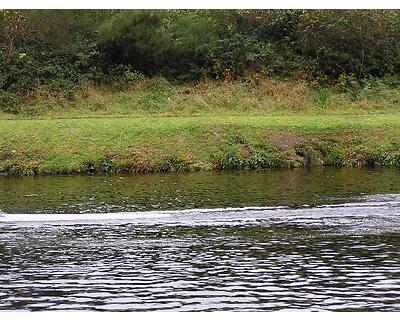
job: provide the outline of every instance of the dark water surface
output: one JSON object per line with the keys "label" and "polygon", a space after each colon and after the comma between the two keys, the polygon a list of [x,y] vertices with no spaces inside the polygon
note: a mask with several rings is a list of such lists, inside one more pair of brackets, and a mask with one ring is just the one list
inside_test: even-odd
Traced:
{"label": "dark water surface", "polygon": [[132,311],[157,310],[185,311],[216,310],[317,310],[400,311],[400,170],[387,170],[316,168],[311,170],[304,169],[255,172],[164,174],[125,176],[43,177],[28,178],[0,177],[0,300],[0,310],[101,310]]}

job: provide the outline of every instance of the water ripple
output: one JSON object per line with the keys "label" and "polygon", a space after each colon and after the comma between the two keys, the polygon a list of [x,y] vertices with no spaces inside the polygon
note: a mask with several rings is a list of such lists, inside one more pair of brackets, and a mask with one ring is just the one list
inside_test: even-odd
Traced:
{"label": "water ripple", "polygon": [[48,225],[28,226],[3,225],[0,229],[0,309],[132,311],[151,310],[201,311],[226,310],[291,310],[295,309],[320,310],[400,310],[400,255],[398,249],[400,235],[395,232],[366,233],[361,227],[360,232],[347,233],[339,232],[338,225],[333,228],[334,232],[324,229],[325,224],[306,226],[301,221],[297,224],[280,224],[260,223],[253,225],[168,225],[107,224],[101,225]]}

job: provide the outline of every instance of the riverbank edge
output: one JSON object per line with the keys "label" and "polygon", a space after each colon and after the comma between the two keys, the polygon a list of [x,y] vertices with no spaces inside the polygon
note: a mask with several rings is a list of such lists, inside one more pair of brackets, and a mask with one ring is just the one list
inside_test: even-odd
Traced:
{"label": "riverbank edge", "polygon": [[231,122],[206,121],[206,119],[175,122],[168,118],[169,123],[149,118],[147,122],[136,119],[92,119],[68,121],[64,120],[12,120],[2,121],[0,125],[0,175],[50,175],[73,174],[114,174],[167,172],[238,170],[248,170],[321,166],[352,167],[400,167],[400,127],[392,116],[392,124],[382,126],[382,115],[378,122],[369,116],[370,123],[364,122],[349,124],[349,120],[338,121],[315,117],[314,121],[295,118],[298,122],[278,121],[280,118],[258,121],[254,120]]}

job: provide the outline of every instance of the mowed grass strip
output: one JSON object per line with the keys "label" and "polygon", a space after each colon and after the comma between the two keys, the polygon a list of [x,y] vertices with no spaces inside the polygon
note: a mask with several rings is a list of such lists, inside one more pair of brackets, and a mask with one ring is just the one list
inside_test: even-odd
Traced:
{"label": "mowed grass strip", "polygon": [[[262,168],[280,166],[296,166],[312,164],[363,165],[376,162],[384,156],[390,157],[381,162],[385,165],[397,165],[397,153],[400,148],[400,114],[395,114],[341,116],[333,115],[309,116],[305,115],[293,116],[236,116],[184,117],[143,117],[34,120],[0,120],[0,171],[10,174],[44,174],[106,172],[133,172],[251,168]],[[279,134],[291,131],[292,135]],[[333,149],[336,157],[329,155]],[[269,138],[270,132],[274,138]]]}

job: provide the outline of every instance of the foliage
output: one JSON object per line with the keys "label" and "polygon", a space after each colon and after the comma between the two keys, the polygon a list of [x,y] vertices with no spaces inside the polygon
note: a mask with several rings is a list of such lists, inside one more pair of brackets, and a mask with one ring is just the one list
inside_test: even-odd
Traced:
{"label": "foliage", "polygon": [[[145,76],[163,76],[171,82],[184,82],[208,78],[226,81],[245,79],[250,75],[300,79],[319,84],[313,95],[315,103],[325,108],[330,100],[330,91],[335,90],[346,93],[356,100],[372,94],[375,86],[383,82],[386,87],[394,85],[380,79],[394,79],[400,75],[400,12],[395,10],[21,10],[0,10],[0,110],[18,112],[20,104],[29,97],[37,87],[45,88],[51,96],[72,97],[82,83],[106,84],[122,88],[127,83],[139,81]],[[168,91],[159,96],[148,97],[148,101],[156,100],[155,105],[163,105],[168,97]]]}
{"label": "foliage", "polygon": [[400,50],[400,27],[399,12],[395,10],[388,11],[380,10],[303,10],[298,18],[298,24],[293,38],[294,44],[302,55],[312,58],[317,65],[318,71],[335,79],[341,75],[353,75],[358,79],[368,76],[381,76],[399,71],[399,64],[398,57]]}
{"label": "foliage", "polygon": [[325,88],[323,88],[312,92],[312,97],[314,101],[320,108],[324,108],[325,107],[328,100],[331,97],[332,93],[329,89]]}

